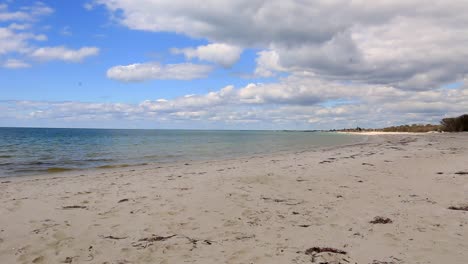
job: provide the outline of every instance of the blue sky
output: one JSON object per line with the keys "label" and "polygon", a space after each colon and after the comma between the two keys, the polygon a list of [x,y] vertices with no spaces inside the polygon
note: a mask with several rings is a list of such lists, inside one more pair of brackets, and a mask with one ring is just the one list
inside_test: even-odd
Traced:
{"label": "blue sky", "polygon": [[[135,31],[112,22],[109,18],[108,12],[103,6],[98,6],[90,11],[85,9],[84,5],[90,1],[44,1],[43,3],[55,10],[53,14],[42,19],[33,25],[36,31],[47,35],[47,46],[66,46],[72,48],[78,48],[82,46],[95,46],[100,48],[99,55],[91,57],[80,63],[69,63],[61,61],[39,62],[32,67],[18,70],[0,68],[1,86],[7,88],[0,96],[0,100],[14,100],[67,101],[72,100],[88,102],[109,102],[113,101],[129,103],[137,103],[147,99],[172,98],[186,94],[203,93],[216,90],[227,85],[243,86],[253,81],[269,81],[263,79],[239,78],[239,75],[249,75],[255,67],[255,52],[251,50],[244,51],[240,60],[229,69],[218,68],[206,78],[187,81],[173,80],[158,80],[135,83],[122,83],[106,78],[106,70],[115,65],[125,65],[137,62],[157,61],[163,63],[180,63],[185,61],[184,56],[171,54],[170,49],[176,47],[183,48],[209,44],[206,40],[190,38],[176,33]],[[24,6],[24,1],[12,1],[9,5],[9,9],[16,10]]]}
{"label": "blue sky", "polygon": [[468,33],[468,18],[457,15],[468,9],[466,1],[437,1],[416,15],[417,5],[426,5],[423,0],[397,1],[379,4],[342,0],[331,3],[322,1],[208,1],[202,5],[181,0],[163,1],[138,0],[32,1],[9,0],[0,5],[0,126],[112,127],[151,128],[189,128],[310,129],[337,128],[356,125],[374,127],[406,123],[433,123],[444,117],[467,112]]}

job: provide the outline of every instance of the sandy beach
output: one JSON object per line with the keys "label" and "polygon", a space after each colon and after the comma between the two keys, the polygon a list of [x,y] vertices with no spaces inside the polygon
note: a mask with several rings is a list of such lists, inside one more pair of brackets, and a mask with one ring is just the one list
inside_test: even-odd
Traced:
{"label": "sandy beach", "polygon": [[468,205],[468,133],[453,134],[445,133],[420,135],[402,134],[369,136],[365,143],[299,152],[288,152],[225,160],[188,162],[88,171],[0,179],[0,263],[98,263],[102,264],[147,263],[348,263],[368,264],[433,263],[465,264],[468,260],[468,212],[459,209]]}

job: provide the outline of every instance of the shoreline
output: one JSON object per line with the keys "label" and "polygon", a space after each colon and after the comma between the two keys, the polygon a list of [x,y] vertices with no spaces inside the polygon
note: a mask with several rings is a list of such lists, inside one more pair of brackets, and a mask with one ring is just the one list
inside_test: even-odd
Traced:
{"label": "shoreline", "polygon": [[368,143],[370,138],[363,134],[361,134],[362,140],[357,142],[331,146],[319,146],[315,148],[308,148],[292,150],[280,150],[273,152],[265,153],[247,154],[235,157],[222,157],[214,159],[203,159],[195,160],[189,159],[185,160],[183,159],[174,161],[160,162],[148,162],[137,164],[124,164],[106,165],[97,167],[78,169],[55,167],[51,169],[59,169],[63,171],[53,171],[49,172],[44,170],[37,173],[13,175],[4,175],[0,176],[0,181],[3,179],[9,179],[33,177],[72,177],[79,176],[84,173],[87,174],[98,174],[102,172],[114,171],[117,172],[120,170],[124,171],[131,170],[136,170],[144,168],[149,169],[163,166],[181,166],[188,162],[193,163],[199,163],[199,164],[222,161],[235,161],[241,159],[248,159],[270,155],[287,155],[295,153],[312,152],[344,147]]}
{"label": "shoreline", "polygon": [[[448,209],[468,203],[468,177],[461,172],[468,172],[468,134],[386,135],[368,137],[366,142],[328,148],[213,161],[180,162],[162,166],[156,165],[80,172],[83,176],[70,177],[70,172],[35,176],[16,176],[0,179],[0,201],[3,205],[0,209],[0,258],[7,263],[162,263],[313,263],[338,261],[362,264],[375,263],[440,263],[463,264],[468,258],[468,223],[466,212]],[[387,224],[372,223],[376,216],[391,219]],[[320,248],[328,248],[347,253],[319,252]]]}

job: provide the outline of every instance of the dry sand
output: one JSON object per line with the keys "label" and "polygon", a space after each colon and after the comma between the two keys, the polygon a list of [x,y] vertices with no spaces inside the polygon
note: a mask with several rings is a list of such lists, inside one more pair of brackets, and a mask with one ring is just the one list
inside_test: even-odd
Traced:
{"label": "dry sand", "polygon": [[335,133],[345,134],[364,135],[372,135],[370,136],[379,135],[424,135],[434,133],[439,133],[437,132],[433,132],[423,133],[405,132],[392,132],[374,131],[370,131],[352,132],[344,132],[340,131]]}
{"label": "dry sand", "polygon": [[[461,172],[468,172],[468,134],[428,134],[424,135],[382,135],[371,137],[363,144],[302,152],[279,153],[261,156],[218,161],[181,163],[109,170],[88,171],[32,177],[0,178],[0,263],[246,263],[411,263],[468,264],[468,212],[447,209],[451,206],[462,206],[468,203],[468,175]],[[370,223],[377,216],[390,219],[388,224]]]}

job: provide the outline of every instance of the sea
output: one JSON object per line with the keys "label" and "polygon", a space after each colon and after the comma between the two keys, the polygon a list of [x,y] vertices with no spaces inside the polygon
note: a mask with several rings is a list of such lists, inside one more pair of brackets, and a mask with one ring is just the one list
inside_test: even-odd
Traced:
{"label": "sea", "polygon": [[0,128],[0,177],[17,176],[53,173],[71,170],[101,169],[180,161],[211,160],[251,156],[285,151],[308,150],[325,147],[357,143],[364,140],[363,136],[350,135],[326,132],[296,131],[194,130],[156,130],[134,129],[79,129],[57,128]]}

